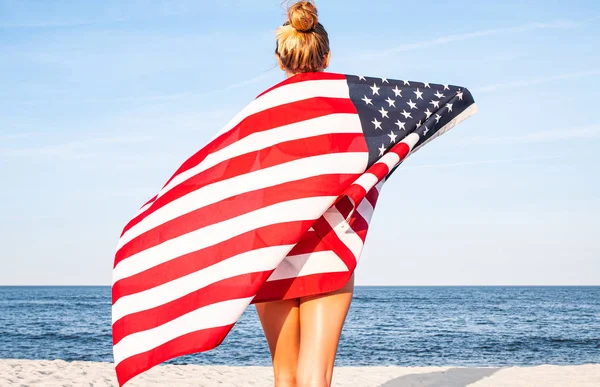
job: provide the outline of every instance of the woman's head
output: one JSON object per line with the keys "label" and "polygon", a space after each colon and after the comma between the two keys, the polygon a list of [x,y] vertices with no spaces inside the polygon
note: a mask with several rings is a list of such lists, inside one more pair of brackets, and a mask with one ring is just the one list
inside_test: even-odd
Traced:
{"label": "woman's head", "polygon": [[330,53],[328,34],[322,24],[318,22],[318,15],[317,10],[312,1],[300,1],[293,4],[288,7],[288,20],[280,27],[276,30],[277,47],[275,52],[279,63],[282,70],[293,74],[305,72],[323,71],[328,65]]}

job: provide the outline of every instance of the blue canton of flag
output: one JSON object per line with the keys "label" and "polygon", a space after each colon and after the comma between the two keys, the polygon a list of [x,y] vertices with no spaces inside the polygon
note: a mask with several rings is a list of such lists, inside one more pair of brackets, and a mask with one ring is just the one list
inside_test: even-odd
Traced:
{"label": "blue canton of flag", "polygon": [[397,80],[348,75],[347,80],[350,92],[350,97],[356,108],[359,116],[369,151],[369,166],[372,165],[396,144],[412,133],[417,133],[419,139],[412,152],[429,141],[452,127],[452,121],[464,112],[472,114],[468,109],[475,108],[473,97],[467,89],[456,86]]}

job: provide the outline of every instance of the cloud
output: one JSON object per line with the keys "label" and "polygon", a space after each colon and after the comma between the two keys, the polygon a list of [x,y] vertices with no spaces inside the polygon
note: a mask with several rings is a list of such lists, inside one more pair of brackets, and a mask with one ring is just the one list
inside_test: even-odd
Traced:
{"label": "cloud", "polygon": [[542,131],[525,135],[518,136],[496,137],[471,137],[458,140],[457,142],[464,145],[481,145],[502,144],[525,143],[532,143],[549,142],[569,140],[585,138],[589,139],[596,138],[600,138],[600,124],[582,127],[560,130],[552,130]]}
{"label": "cloud", "polygon": [[92,151],[99,146],[110,145],[127,145],[140,143],[150,141],[152,138],[145,136],[118,136],[116,137],[100,137],[68,142],[60,144],[47,145],[13,149],[4,149],[0,150],[0,155],[19,156],[23,156],[27,157],[34,156],[42,156],[75,159],[88,158],[94,155]]}
{"label": "cloud", "polygon": [[592,70],[576,72],[544,77],[539,77],[516,81],[494,84],[480,87],[473,90],[478,93],[487,92],[492,92],[505,89],[510,89],[520,87],[534,86],[539,84],[569,79],[600,75],[600,69],[594,69]]}
{"label": "cloud", "polygon": [[508,163],[524,161],[534,161],[541,160],[558,159],[560,156],[540,156],[538,157],[510,158],[511,159],[498,159],[484,160],[468,161],[452,163],[436,164],[431,164],[410,166],[402,167],[402,170],[416,169],[423,168],[440,168],[462,166],[493,164]]}
{"label": "cloud", "polygon": [[208,91],[189,91],[171,94],[157,95],[140,97],[122,98],[118,99],[102,100],[97,99],[92,101],[109,101],[113,102],[120,101],[167,101],[185,98],[213,96],[216,94],[223,93],[236,89],[242,88],[248,85],[255,84],[274,75],[274,73],[266,71],[261,74],[254,77],[231,84],[222,88]]}
{"label": "cloud", "polygon": [[130,19],[127,18],[113,18],[115,19],[93,20],[66,20],[44,21],[30,21],[15,23],[0,23],[0,29],[17,29],[40,28],[51,28],[74,27],[101,25],[126,22]]}
{"label": "cloud", "polygon": [[0,134],[0,141],[8,140],[12,140],[31,137],[36,134],[35,133],[31,133],[27,132],[29,133],[18,133],[4,134]]}
{"label": "cloud", "polygon": [[441,45],[453,42],[474,39],[476,38],[529,31],[551,29],[571,29],[579,27],[589,22],[594,19],[591,19],[580,22],[567,21],[541,22],[532,22],[517,26],[495,28],[476,31],[460,34],[451,34],[428,40],[419,41],[419,42],[403,44],[386,50],[381,50],[368,53],[363,53],[359,56],[352,56],[352,58],[343,58],[343,60],[351,59],[378,58],[401,52],[409,51]]}

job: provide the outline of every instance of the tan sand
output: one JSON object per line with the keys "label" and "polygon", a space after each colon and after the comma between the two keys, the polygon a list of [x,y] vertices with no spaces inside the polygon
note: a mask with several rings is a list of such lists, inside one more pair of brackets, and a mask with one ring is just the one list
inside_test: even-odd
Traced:
{"label": "tan sand", "polygon": [[[600,364],[598,365],[564,366],[546,365],[533,367],[485,368],[411,367],[339,367],[335,370],[333,386],[374,387],[378,386],[391,387],[526,387],[600,387]],[[16,360],[0,360],[0,386],[42,386],[46,387],[93,386],[100,387],[117,385],[113,367],[111,363]],[[156,367],[132,380],[126,387],[157,386],[234,387],[273,387],[271,368],[264,367],[197,366],[193,365],[179,366],[168,365]]]}

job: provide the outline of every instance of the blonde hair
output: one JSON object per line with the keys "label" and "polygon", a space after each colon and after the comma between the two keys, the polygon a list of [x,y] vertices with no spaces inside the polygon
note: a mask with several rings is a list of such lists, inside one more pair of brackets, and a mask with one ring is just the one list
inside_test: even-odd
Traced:
{"label": "blonde hair", "polygon": [[324,69],[327,55],[330,51],[328,34],[322,24],[318,22],[318,13],[313,1],[300,1],[288,6],[288,20],[276,30],[276,38],[277,44],[275,52],[283,65],[287,70],[293,73],[320,71]]}

